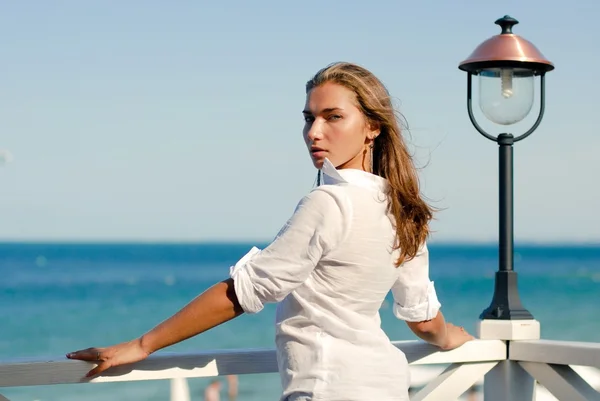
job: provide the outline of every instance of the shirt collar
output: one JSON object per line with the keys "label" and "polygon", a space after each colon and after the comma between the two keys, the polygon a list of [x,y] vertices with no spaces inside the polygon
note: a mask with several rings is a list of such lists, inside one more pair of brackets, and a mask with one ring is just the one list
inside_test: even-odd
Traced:
{"label": "shirt collar", "polygon": [[333,185],[341,183],[346,183],[359,186],[384,190],[386,182],[385,179],[377,175],[369,173],[365,171],[357,169],[337,169],[326,157],[321,170],[323,174],[323,184],[329,185]]}

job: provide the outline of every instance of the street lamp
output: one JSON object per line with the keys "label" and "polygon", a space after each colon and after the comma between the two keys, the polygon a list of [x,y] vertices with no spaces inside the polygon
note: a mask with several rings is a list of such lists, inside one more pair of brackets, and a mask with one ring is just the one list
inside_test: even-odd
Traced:
{"label": "street lamp", "polygon": [[[494,22],[502,28],[501,33],[481,43],[466,60],[460,63],[459,69],[468,72],[467,91],[467,105],[469,117],[475,129],[486,138],[498,143],[499,147],[499,268],[496,273],[493,299],[489,307],[482,312],[479,319],[502,320],[522,320],[533,319],[531,313],[522,306],[517,289],[517,274],[513,268],[514,255],[513,202],[513,144],[529,136],[539,125],[543,117],[545,104],[545,73],[554,69],[552,63],[545,58],[533,44],[523,38],[513,34],[512,29],[519,21],[509,16],[505,16]],[[472,75],[479,76],[479,106],[484,116],[494,123],[507,126],[521,121],[528,115],[533,105],[534,95],[534,77],[540,76],[540,107],[537,119],[530,129],[516,137],[509,133],[502,133],[497,136],[490,135],[477,123],[472,110]]]}

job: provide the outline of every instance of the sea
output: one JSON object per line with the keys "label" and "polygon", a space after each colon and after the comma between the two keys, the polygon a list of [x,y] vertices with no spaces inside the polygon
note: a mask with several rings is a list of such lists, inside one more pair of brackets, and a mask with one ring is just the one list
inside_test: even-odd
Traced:
{"label": "sea", "polygon": [[[139,244],[117,243],[0,243],[0,361],[18,357],[61,358],[68,352],[93,346],[105,346],[136,338],[177,311],[197,295],[228,276],[229,268],[253,246],[264,247],[259,243]],[[515,248],[515,269],[519,275],[518,285],[522,303],[541,324],[542,338],[549,339],[600,342],[600,245],[543,245],[517,244]],[[495,272],[498,267],[497,247],[493,244],[432,244],[430,248],[430,270],[446,319],[473,332],[480,315],[492,299]],[[169,380],[118,383],[78,384],[0,388],[0,393],[12,401],[136,400],[165,401],[169,399]],[[191,352],[200,350],[273,347],[275,305],[270,305],[256,315],[245,315],[193,338],[165,349],[172,352]],[[278,374],[240,375],[238,401],[277,400],[281,390]],[[383,329],[392,340],[416,340],[404,323],[393,316],[389,297],[380,311]],[[204,389],[212,379],[197,378],[188,380],[192,400],[204,400]],[[227,400],[226,378],[219,377],[223,384],[221,399]]]}

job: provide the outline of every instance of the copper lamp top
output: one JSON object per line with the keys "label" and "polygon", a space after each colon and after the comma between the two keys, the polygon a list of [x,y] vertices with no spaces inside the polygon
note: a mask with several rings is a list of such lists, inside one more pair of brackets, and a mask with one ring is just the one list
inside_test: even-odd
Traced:
{"label": "copper lamp top", "polygon": [[503,17],[494,22],[502,28],[502,32],[498,35],[494,36],[480,44],[466,60],[462,61],[459,65],[459,69],[476,74],[481,70],[487,68],[520,68],[532,70],[537,75],[553,70],[554,68],[553,64],[542,55],[542,54],[532,43],[521,37],[512,33],[512,27],[519,22],[508,15]]}

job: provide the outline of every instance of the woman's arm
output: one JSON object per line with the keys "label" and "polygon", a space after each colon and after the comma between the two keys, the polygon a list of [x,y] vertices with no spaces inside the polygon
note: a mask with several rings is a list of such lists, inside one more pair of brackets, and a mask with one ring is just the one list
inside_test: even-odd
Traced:
{"label": "woman's arm", "polygon": [[416,256],[399,267],[400,271],[398,279],[392,288],[394,299],[394,314],[399,318],[406,321],[409,328],[419,337],[425,341],[439,347],[443,350],[449,350],[457,347],[474,338],[462,328],[446,322],[440,309],[441,305],[438,301],[434,286],[429,277],[429,253],[425,242]]}
{"label": "woman's arm", "polygon": [[458,347],[462,345],[466,342],[474,339],[475,338],[465,331],[465,329],[446,322],[441,311],[439,311],[434,319],[420,322],[406,322],[409,328],[420,338],[429,343],[438,347],[443,350],[450,350]]}
{"label": "woman's arm", "polygon": [[437,313],[435,318],[431,320],[419,322],[412,322],[408,321],[406,322],[411,331],[420,338],[427,342],[442,348],[446,345],[447,338],[446,322],[441,311]]}
{"label": "woman's arm", "polygon": [[234,280],[230,278],[214,285],[197,297],[175,314],[142,336],[134,340],[103,348],[93,347],[67,354],[67,358],[94,362],[98,365],[87,373],[86,377],[96,375],[114,366],[133,363],[144,359],[153,352],[192,337],[239,316],[243,313],[234,290]]}
{"label": "woman's arm", "polygon": [[210,329],[235,318],[243,313],[234,290],[234,280],[230,278],[214,285],[198,296],[178,312],[145,334],[140,339],[140,345],[148,354],[195,336]]}

